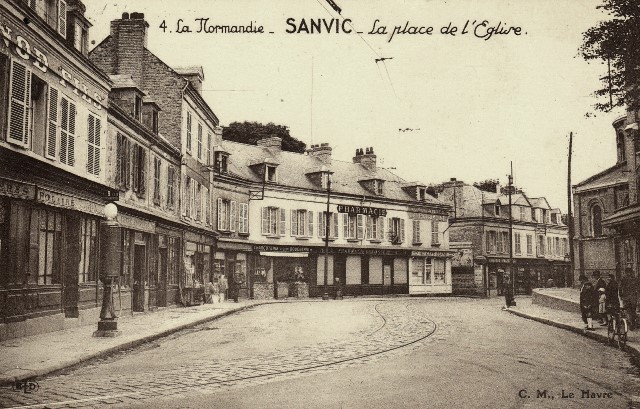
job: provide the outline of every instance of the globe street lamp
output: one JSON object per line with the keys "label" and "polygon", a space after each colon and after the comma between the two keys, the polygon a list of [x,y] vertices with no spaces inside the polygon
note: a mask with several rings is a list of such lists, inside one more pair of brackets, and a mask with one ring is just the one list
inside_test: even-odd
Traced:
{"label": "globe street lamp", "polygon": [[323,166],[321,171],[323,180],[326,180],[327,192],[327,197],[325,217],[325,222],[324,265],[324,289],[322,299],[327,300],[329,299],[328,290],[328,258],[329,244],[330,222],[330,209],[331,187],[331,175],[334,173],[324,166]]}
{"label": "globe street lamp", "polygon": [[121,331],[117,330],[117,317],[115,313],[112,296],[112,285],[114,277],[120,277],[122,249],[122,231],[119,223],[115,220],[118,212],[117,206],[113,203],[108,203],[105,207],[104,212],[106,220],[102,221],[101,225],[100,246],[100,272],[99,277],[103,284],[103,297],[98,328],[93,334],[94,337],[113,337],[121,335]]}

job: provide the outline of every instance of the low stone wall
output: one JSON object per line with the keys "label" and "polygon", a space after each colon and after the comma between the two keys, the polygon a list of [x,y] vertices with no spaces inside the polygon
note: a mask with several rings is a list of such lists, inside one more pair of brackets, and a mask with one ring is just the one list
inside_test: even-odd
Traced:
{"label": "low stone wall", "polygon": [[567,298],[548,292],[543,289],[534,289],[532,292],[532,303],[546,307],[571,312],[580,313],[580,308],[579,303],[575,300]]}
{"label": "low stone wall", "polygon": [[271,283],[253,283],[253,299],[259,300],[268,299],[274,299],[274,285]]}

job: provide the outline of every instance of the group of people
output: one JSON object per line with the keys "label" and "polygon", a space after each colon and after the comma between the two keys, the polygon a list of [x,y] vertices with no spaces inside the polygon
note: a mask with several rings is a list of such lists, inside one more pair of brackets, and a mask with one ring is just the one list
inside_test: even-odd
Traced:
{"label": "group of people", "polygon": [[602,326],[607,326],[610,320],[624,310],[631,326],[630,330],[634,328],[637,320],[636,316],[637,300],[638,296],[636,283],[637,281],[629,268],[625,273],[621,283],[618,282],[614,273],[609,273],[607,279],[603,278],[598,270],[593,271],[591,281],[583,274],[578,278],[581,284],[580,293],[580,307],[583,321],[586,325],[585,330],[594,331],[594,319]]}

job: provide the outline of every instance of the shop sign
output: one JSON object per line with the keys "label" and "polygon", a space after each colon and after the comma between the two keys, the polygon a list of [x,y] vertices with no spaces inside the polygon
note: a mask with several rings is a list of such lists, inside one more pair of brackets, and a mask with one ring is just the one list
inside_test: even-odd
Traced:
{"label": "shop sign", "polygon": [[309,252],[312,250],[308,247],[287,246],[263,245],[254,245],[252,250],[259,252],[288,252],[292,253],[299,252]]}
{"label": "shop sign", "polygon": [[440,222],[447,222],[449,218],[448,215],[435,214],[427,213],[420,213],[410,212],[409,215],[409,219],[412,220],[426,220],[430,221],[432,220]]}
{"label": "shop sign", "polygon": [[451,257],[454,255],[450,252],[436,251],[419,250],[415,250],[411,252],[411,256],[416,257]]}
{"label": "shop sign", "polygon": [[35,199],[35,185],[27,184],[22,183],[14,181],[8,179],[0,178],[0,195],[5,196],[14,197],[14,198],[31,200]]}
{"label": "shop sign", "polygon": [[[368,248],[351,248],[329,247],[329,253],[334,254],[360,255],[383,256],[406,256],[410,254],[410,252],[406,250],[397,249],[389,248],[391,249]],[[315,247],[310,249],[311,252],[315,254],[324,254],[324,248],[320,247]]]}
{"label": "shop sign", "polygon": [[381,208],[363,206],[339,205],[337,205],[337,213],[347,213],[353,215],[361,214],[365,215],[378,216],[386,216],[388,210]]}
{"label": "shop sign", "polygon": [[68,195],[55,192],[39,188],[37,194],[36,201],[51,206],[74,210],[81,212],[98,216],[104,216],[104,205],[93,202]]}
{"label": "shop sign", "polygon": [[155,223],[150,221],[145,220],[125,214],[120,213],[116,218],[118,222],[122,227],[134,230],[150,233],[155,233]]}
{"label": "shop sign", "polygon": [[4,22],[0,22],[0,38],[8,49],[12,48],[18,57],[26,62],[31,61],[33,67],[44,73],[50,70],[55,71],[54,67],[57,67],[58,75],[61,77],[59,82],[62,87],[69,89],[84,100],[88,104],[99,110],[102,109],[102,105],[106,100],[106,95],[94,90],[89,90],[87,83],[80,78],[71,74],[69,69],[57,58],[47,54],[44,49],[33,40],[28,38],[25,33],[15,30]]}

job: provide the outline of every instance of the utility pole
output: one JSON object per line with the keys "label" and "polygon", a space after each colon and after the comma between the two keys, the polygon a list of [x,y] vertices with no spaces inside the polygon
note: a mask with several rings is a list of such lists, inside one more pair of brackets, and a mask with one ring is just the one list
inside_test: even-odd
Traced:
{"label": "utility pole", "polygon": [[327,181],[327,198],[325,218],[325,233],[324,256],[324,284],[322,300],[329,300],[328,289],[328,262],[329,244],[330,222],[330,209],[331,187],[331,172],[327,170],[326,175]]}
{"label": "utility pole", "polygon": [[568,234],[569,253],[570,265],[569,271],[567,275],[566,285],[569,287],[573,287],[573,279],[575,262],[574,259],[574,247],[573,243],[574,231],[574,225],[572,213],[572,191],[571,174],[572,152],[572,146],[573,134],[571,131],[569,137],[568,162],[567,185],[567,195],[568,207],[567,212]]}
{"label": "utility pole", "polygon": [[506,303],[508,307],[515,305],[514,299],[515,291],[515,277],[513,265],[513,228],[512,205],[513,177],[513,166],[511,161],[510,163],[510,173],[508,177],[508,187],[509,209],[509,272],[511,289],[510,293],[506,292],[507,296]]}

